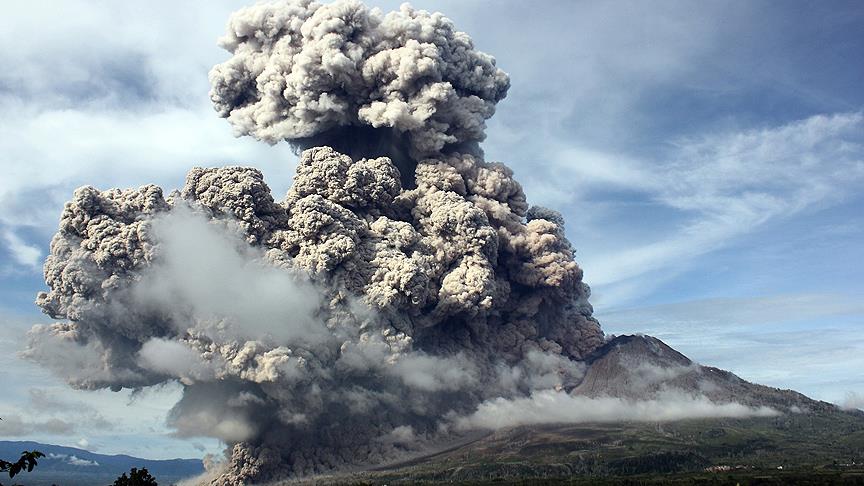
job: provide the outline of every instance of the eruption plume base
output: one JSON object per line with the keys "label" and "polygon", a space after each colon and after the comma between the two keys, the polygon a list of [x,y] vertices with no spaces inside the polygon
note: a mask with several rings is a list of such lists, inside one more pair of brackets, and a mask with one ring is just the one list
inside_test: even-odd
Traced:
{"label": "eruption plume base", "polygon": [[235,445],[229,483],[239,477],[259,480],[285,474],[310,474],[352,464],[383,462],[447,433],[445,416],[470,414],[481,401],[577,382],[583,370],[578,361],[604,341],[587,301],[588,292],[555,212],[527,207],[524,196],[506,167],[459,154],[423,161],[415,168],[415,189],[401,189],[398,169],[386,158],[354,160],[325,146],[304,151],[291,189],[283,202],[276,203],[258,170],[239,167],[191,170],[183,190],[166,199],[155,185],[127,191],[81,188],[67,205],[45,269],[50,289],[37,300],[47,312],[70,321],[32,330],[29,356],[50,366],[63,367],[49,351],[61,347],[91,356],[84,367],[63,370],[71,384],[82,388],[139,387],[176,379],[185,384],[184,396],[171,413],[171,423],[181,435],[213,435]]}

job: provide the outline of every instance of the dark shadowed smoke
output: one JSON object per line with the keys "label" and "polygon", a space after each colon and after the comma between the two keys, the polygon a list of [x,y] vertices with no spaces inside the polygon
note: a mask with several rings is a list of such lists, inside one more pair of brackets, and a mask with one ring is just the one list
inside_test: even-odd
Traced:
{"label": "dark shadowed smoke", "polygon": [[407,136],[399,133],[389,128],[377,128],[366,126],[334,127],[312,137],[294,139],[289,142],[296,150],[301,152],[308,149],[323,146],[331,147],[338,152],[349,156],[354,160],[369,158],[387,157],[399,169],[401,186],[407,189],[412,189],[416,187],[413,175],[417,163],[412,156]]}
{"label": "dark shadowed smoke", "polygon": [[352,0],[326,5],[302,1],[259,5],[236,12],[221,43],[233,56],[211,72],[211,97],[218,112],[241,133],[273,144],[284,139],[303,152],[292,187],[282,201],[275,201],[259,170],[241,167],[191,169],[181,190],[166,198],[159,187],[103,191],[83,186],[66,205],[44,269],[49,291],[39,294],[37,304],[61,323],[32,328],[27,355],[60,373],[76,388],[136,388],[179,379],[185,393],[168,418],[179,434],[216,436],[231,446],[231,460],[214,484],[240,484],[392,460],[454,433],[449,417],[471,415],[484,400],[527,396],[535,390],[570,386],[581,378],[581,360],[604,341],[558,212],[529,206],[509,167],[484,161],[479,146],[486,122],[510,85],[507,76],[445,17],[405,7],[384,16]]}

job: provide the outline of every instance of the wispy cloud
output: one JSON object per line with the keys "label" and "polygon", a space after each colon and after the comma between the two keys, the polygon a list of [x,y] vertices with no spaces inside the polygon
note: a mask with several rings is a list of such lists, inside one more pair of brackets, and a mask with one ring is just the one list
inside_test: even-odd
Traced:
{"label": "wispy cloud", "polygon": [[726,298],[704,299],[667,304],[620,309],[610,309],[602,312],[603,319],[611,326],[619,328],[630,326],[637,328],[663,327],[668,330],[676,329],[679,324],[691,328],[715,328],[748,325],[763,325],[780,322],[820,319],[836,316],[864,314],[864,301],[858,295],[802,293],[738,298]]}
{"label": "wispy cloud", "polygon": [[854,392],[847,392],[847,393],[840,405],[843,409],[852,410],[857,409],[864,410],[864,395]]}
{"label": "wispy cloud", "polygon": [[2,231],[3,240],[6,248],[16,263],[23,266],[33,269],[37,269],[41,267],[41,262],[43,254],[41,249],[33,245],[27,243],[11,230],[7,228]]}
{"label": "wispy cloud", "polygon": [[74,466],[89,467],[99,466],[97,461],[88,460],[79,458],[75,455],[61,454],[49,453],[47,457],[50,459],[58,460]]}
{"label": "wispy cloud", "polygon": [[677,391],[668,391],[653,399],[643,400],[627,400],[609,397],[592,398],[570,395],[563,391],[545,390],[535,392],[529,397],[511,399],[497,398],[482,403],[475,412],[466,417],[455,417],[453,421],[457,429],[483,428],[492,430],[521,425],[563,423],[615,422],[625,421],[656,422],[704,418],[729,417],[733,418],[752,417],[768,417],[778,415],[777,411],[767,407],[751,407],[732,402],[716,403],[702,396],[693,396]]}
{"label": "wispy cloud", "polygon": [[570,196],[586,204],[622,198],[621,191],[628,191],[635,198],[668,210],[678,224],[662,235],[650,235],[647,241],[626,246],[614,245],[612,251],[586,254],[583,261],[590,270],[588,280],[608,293],[615,293],[618,284],[618,301],[627,296],[621,289],[633,288],[634,280],[649,274],[655,279],[659,269],[668,274],[673,273],[694,258],[716,250],[772,221],[789,217],[808,210],[821,209],[842,202],[855,195],[864,177],[864,118],[861,113],[843,113],[827,116],[820,115],[780,126],[678,141],[663,160],[643,160],[569,147],[554,150],[551,157],[559,173],[567,175],[551,181],[576,187]]}
{"label": "wispy cloud", "polygon": [[57,435],[68,435],[74,433],[75,429],[75,424],[65,420],[56,418],[41,419],[31,420],[15,413],[6,413],[0,425],[0,432],[3,436],[14,437],[31,436],[38,433]]}
{"label": "wispy cloud", "polygon": [[32,268],[43,256],[18,236],[22,227],[34,230],[45,244],[65,203],[74,188],[87,183],[105,189],[112,187],[137,187],[151,182],[175,188],[191,166],[252,163],[268,173],[268,181],[277,192],[284,192],[291,179],[295,157],[287,146],[271,147],[246,139],[234,139],[229,126],[214,114],[208,98],[207,70],[227,55],[214,42],[222,32],[228,13],[238,6],[229,1],[200,3],[197,8],[175,9],[171,17],[164,16],[171,3],[157,1],[145,8],[121,4],[96,5],[77,0],[54,5],[47,16],[43,7],[20,4],[9,8],[0,19],[0,42],[21,47],[0,53],[0,63],[16,66],[0,73],[0,165],[4,168],[0,184],[0,235],[15,264]]}
{"label": "wispy cloud", "polygon": [[115,425],[108,420],[92,406],[83,402],[63,399],[56,396],[46,389],[30,388],[27,406],[16,409],[2,406],[9,411],[2,414],[3,419],[0,423],[0,435],[13,436],[53,435],[72,435],[81,431],[92,432],[103,432],[113,429]]}

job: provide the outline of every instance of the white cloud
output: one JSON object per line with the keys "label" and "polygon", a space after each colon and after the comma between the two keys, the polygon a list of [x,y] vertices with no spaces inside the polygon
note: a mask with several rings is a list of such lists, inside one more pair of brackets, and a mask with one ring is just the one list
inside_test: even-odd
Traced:
{"label": "white cloud", "polygon": [[[49,13],[38,4],[11,5],[0,19],[0,42],[21,47],[0,52],[0,63],[15,66],[0,73],[0,165],[4,168],[0,183],[0,221],[12,232],[19,226],[36,227],[46,234],[56,226],[56,220],[74,188],[87,183],[100,188],[137,187],[150,182],[177,188],[190,166],[199,165],[253,164],[268,173],[268,181],[277,192],[286,190],[292,176],[295,158],[287,146],[270,147],[248,139],[235,139],[228,124],[218,118],[209,103],[207,73],[211,66],[228,56],[214,42],[221,35],[229,12],[241,6],[235,2],[201,2],[189,8],[177,8],[173,3],[158,1],[146,5],[117,3],[97,5],[83,1],[73,0],[52,6]],[[20,257],[30,263],[37,257],[21,246]]]}
{"label": "white cloud", "polygon": [[453,418],[455,427],[462,430],[480,428],[493,430],[520,425],[563,423],[618,422],[624,421],[657,422],[705,418],[730,417],[736,418],[749,417],[766,417],[778,415],[777,411],[767,407],[751,407],[736,403],[715,403],[703,396],[693,396],[681,392],[667,391],[655,399],[634,401],[608,397],[592,398],[570,395],[562,391],[544,390],[535,392],[529,397],[512,399],[496,398],[482,403],[474,413],[466,417]]}
{"label": "white cloud", "polygon": [[25,437],[43,434],[67,436],[83,430],[104,432],[114,429],[114,424],[110,422],[95,408],[83,402],[61,398],[58,394],[49,389],[43,388],[30,388],[26,405],[21,407],[10,407],[9,411],[2,411],[9,406],[0,401],[0,415],[3,419],[0,423],[0,434],[10,436]]}
{"label": "white cloud", "polygon": [[607,198],[620,198],[620,192],[605,195],[610,191],[630,191],[635,197],[659,205],[682,221],[664,235],[650,235],[650,240],[623,245],[612,243],[606,251],[585,252],[581,262],[589,270],[585,278],[608,294],[618,291],[616,300],[623,300],[634,287],[651,290],[639,277],[673,273],[694,258],[722,247],[771,221],[789,217],[806,210],[818,209],[840,203],[853,196],[864,179],[864,119],[861,113],[842,113],[828,116],[818,115],[799,121],[771,128],[705,136],[697,140],[679,141],[666,160],[641,160],[566,146],[554,150],[550,157],[559,173],[557,182],[577,188],[570,195],[588,204]]}
{"label": "white cloud", "polygon": [[27,244],[19,236],[9,229],[4,229],[2,233],[6,248],[17,263],[35,270],[41,266],[42,250],[35,246]]}
{"label": "white cloud", "polygon": [[[179,457],[200,457],[201,453],[190,447],[186,440],[169,436],[166,418],[169,411],[182,395],[179,383],[170,383],[165,386],[115,392],[109,390],[85,391],[72,389],[51,371],[19,357],[18,353],[25,339],[24,335],[33,323],[48,320],[35,313],[22,317],[0,308],[0,328],[5,329],[0,338],[0,380],[4,385],[0,400],[0,436],[12,437],[13,433],[2,427],[11,426],[17,438],[94,450],[94,443],[102,451],[111,454],[126,454],[154,459],[167,459]],[[198,442],[204,444],[208,452],[220,452],[225,447],[215,439],[203,439]],[[78,442],[83,435],[90,442],[86,444]]]}
{"label": "white cloud", "polygon": [[[219,165],[248,163],[269,168],[277,187],[286,187],[291,178],[294,157],[287,146],[274,148],[246,139],[234,139],[229,127],[206,108],[195,110],[176,107],[144,108],[140,107],[108,110],[77,109],[73,110],[33,110],[21,105],[21,111],[15,120],[0,120],[0,161],[4,168],[4,176],[0,181],[0,201],[4,202],[0,214],[0,221],[17,225],[39,225],[44,228],[53,228],[65,202],[75,187],[88,183],[101,188],[116,187],[135,187],[153,182],[175,188],[183,178],[187,170],[195,165]],[[45,205],[53,209],[46,212]]]}
{"label": "white cloud", "polygon": [[92,461],[79,458],[71,454],[67,460],[69,464],[76,466],[99,466],[98,461]]}
{"label": "white cloud", "polygon": [[63,454],[49,453],[47,458],[58,460],[74,466],[88,467],[92,467],[99,466],[99,462],[79,458],[74,455]]}
{"label": "white cloud", "polygon": [[37,418],[33,419],[14,412],[2,414],[3,419],[0,423],[0,435],[10,437],[26,437],[38,433],[44,433],[56,435],[68,435],[74,432],[76,428],[75,424],[69,421],[58,418]]}

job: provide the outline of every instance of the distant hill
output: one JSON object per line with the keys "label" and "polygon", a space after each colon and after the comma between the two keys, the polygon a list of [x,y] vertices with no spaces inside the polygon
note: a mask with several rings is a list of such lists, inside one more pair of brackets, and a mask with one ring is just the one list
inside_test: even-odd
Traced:
{"label": "distant hill", "polygon": [[0,441],[0,458],[7,460],[16,460],[24,450],[38,450],[47,456],[39,460],[37,468],[29,473],[24,473],[14,478],[16,484],[22,484],[28,486],[49,486],[53,484],[60,486],[91,486],[110,485],[118,476],[134,467],[147,469],[157,480],[160,486],[166,486],[180,480],[201,474],[204,470],[202,461],[198,459],[149,460],[125,455],[109,455],[99,454],[76,448],[59,446],[28,441]]}

